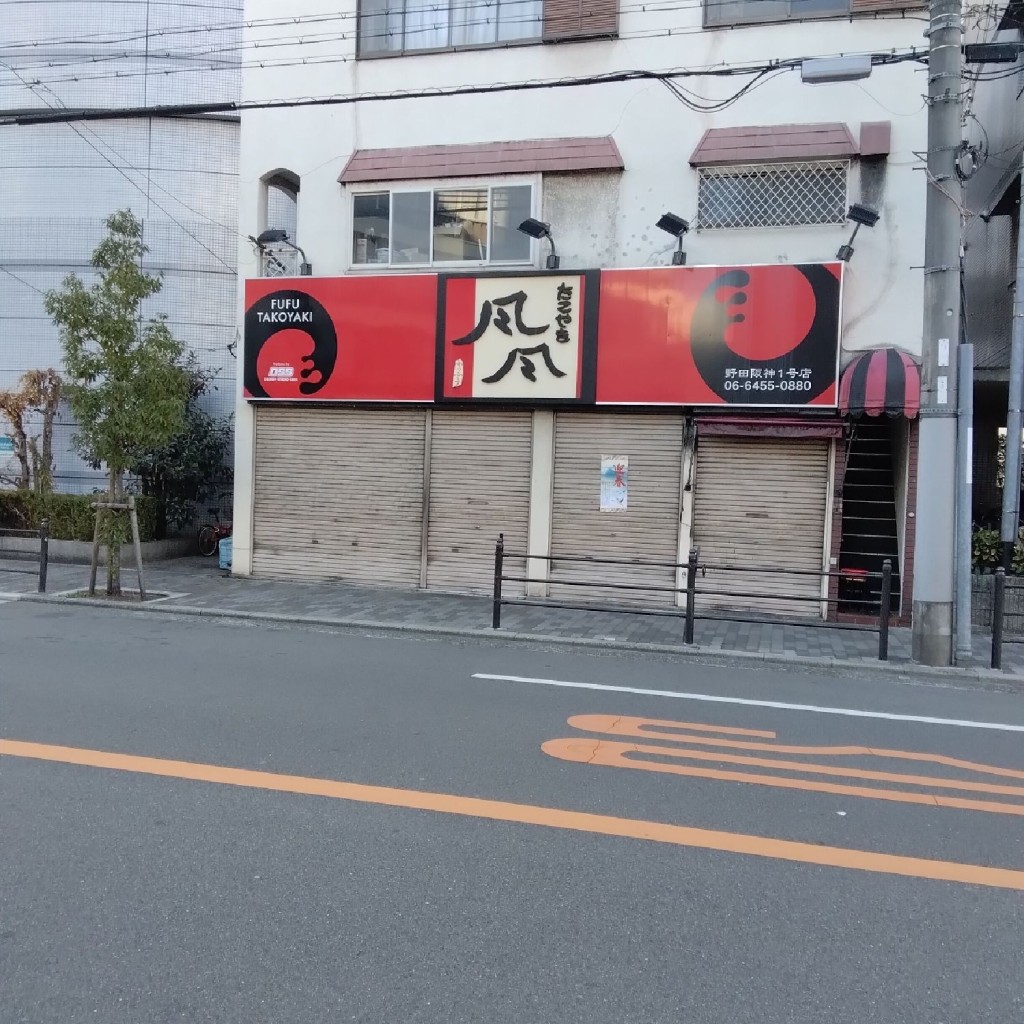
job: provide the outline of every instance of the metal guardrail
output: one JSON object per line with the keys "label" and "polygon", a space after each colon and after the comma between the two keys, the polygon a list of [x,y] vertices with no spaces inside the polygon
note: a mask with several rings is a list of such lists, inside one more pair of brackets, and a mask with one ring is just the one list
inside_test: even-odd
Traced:
{"label": "metal guardrail", "polygon": [[[782,595],[759,591],[708,589],[698,586],[698,576],[703,579],[709,571],[750,575],[812,577],[820,580],[845,578],[843,570],[822,571],[770,566],[731,565],[700,562],[699,549],[691,550],[686,563],[634,559],[628,560],[583,556],[547,556],[505,552],[503,535],[499,535],[495,548],[492,620],[492,628],[500,629],[502,606],[544,607],[680,618],[684,620],[684,644],[693,645],[695,620],[727,621],[812,627],[819,625],[842,629],[878,632],[878,659],[887,661],[892,591],[892,561],[885,559],[881,573],[863,573],[860,578],[880,580],[880,605],[876,625],[747,615],[726,611],[696,612],[700,596],[792,603],[857,605],[875,608],[875,601],[815,596]],[[682,587],[648,584],[541,578],[505,573],[505,561],[509,558],[544,562],[686,570],[686,586]],[[507,582],[513,582],[659,594],[686,595],[685,609],[669,609],[562,601],[543,598],[505,596],[502,585]]]}
{"label": "metal guardrail", "polygon": [[1006,637],[1005,632],[1005,597],[1006,591],[1024,591],[1024,581],[1007,583],[1005,567],[996,568],[993,594],[991,668],[1000,670],[1002,666],[1002,648],[1004,644],[1013,643],[1024,643],[1024,636]]}
{"label": "metal guardrail", "polygon": [[[25,530],[6,528],[0,528],[0,537],[12,537],[29,539],[38,537],[39,547],[35,568],[10,568],[6,566],[0,567],[0,573],[8,573],[32,575],[36,575],[38,579],[37,591],[45,594],[47,585],[48,565],[49,525],[48,520],[44,519],[37,530]],[[0,550],[0,557],[6,554]]]}

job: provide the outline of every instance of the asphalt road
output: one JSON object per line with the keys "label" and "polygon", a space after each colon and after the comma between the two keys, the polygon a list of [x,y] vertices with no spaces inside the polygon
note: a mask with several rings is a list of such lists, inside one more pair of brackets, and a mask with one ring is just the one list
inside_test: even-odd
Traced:
{"label": "asphalt road", "polygon": [[0,1022],[256,1024],[503,1022],[522,1024],[1016,1024],[1024,1014],[1024,694],[876,677],[705,665],[683,658],[587,653],[512,644],[399,639],[8,602],[0,616]]}

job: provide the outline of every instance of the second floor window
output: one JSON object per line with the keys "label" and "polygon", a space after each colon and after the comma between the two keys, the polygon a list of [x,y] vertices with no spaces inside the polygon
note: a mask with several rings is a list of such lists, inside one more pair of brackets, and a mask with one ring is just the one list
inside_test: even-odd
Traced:
{"label": "second floor window", "polygon": [[543,0],[360,0],[358,52],[365,55],[480,46],[542,38],[544,25]]}
{"label": "second floor window", "polygon": [[810,19],[850,13],[857,5],[856,0],[704,0],[705,14],[705,24],[710,26],[806,19]]}
{"label": "second floor window", "polygon": [[428,189],[392,190],[358,193],[353,196],[353,242],[352,261],[354,265],[423,266],[438,264],[530,263],[531,257],[531,239],[518,230],[518,225],[532,215],[533,187],[528,184],[485,186],[447,186]]}
{"label": "second floor window", "polygon": [[844,224],[846,220],[848,161],[807,161],[796,163],[770,163],[700,168],[699,174],[697,226],[703,229],[797,226],[820,224]]}

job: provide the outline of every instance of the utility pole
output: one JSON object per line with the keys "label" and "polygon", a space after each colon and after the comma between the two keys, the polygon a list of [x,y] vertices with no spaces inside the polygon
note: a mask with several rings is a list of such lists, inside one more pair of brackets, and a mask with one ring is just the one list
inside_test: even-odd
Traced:
{"label": "utility pole", "polygon": [[961,141],[962,41],[961,0],[931,0],[929,16],[927,199],[926,212],[921,409],[920,413],[912,649],[914,660],[927,665],[948,666],[953,662],[953,636],[957,406],[957,344],[959,339],[963,189],[955,167]]}

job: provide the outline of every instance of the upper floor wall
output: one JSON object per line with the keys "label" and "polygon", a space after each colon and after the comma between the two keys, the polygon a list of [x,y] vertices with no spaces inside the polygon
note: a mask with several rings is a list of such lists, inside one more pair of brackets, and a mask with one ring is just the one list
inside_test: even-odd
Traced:
{"label": "upper floor wall", "polygon": [[259,100],[295,95],[317,96],[523,81],[539,78],[609,73],[625,69],[702,69],[741,64],[761,65],[805,56],[902,51],[915,47],[925,50],[926,5],[920,0],[654,0],[443,0],[294,0],[284,18],[271,0],[247,0],[244,99]]}
{"label": "upper floor wall", "polygon": [[[926,147],[925,76],[918,62],[879,65],[866,81],[814,86],[802,83],[798,69],[679,79],[675,90],[656,80],[636,79],[568,88],[493,92],[247,112],[243,119],[241,163],[242,234],[268,228],[267,178],[286,167],[299,183],[296,236],[317,276],[420,269],[441,251],[443,268],[543,266],[548,244],[517,236],[513,223],[526,213],[549,223],[564,267],[625,267],[669,264],[676,241],[655,226],[667,210],[691,223],[683,242],[690,264],[822,261],[833,258],[852,232],[844,214],[849,201],[863,201],[880,210],[879,224],[860,232],[848,271],[844,303],[844,346],[849,352],[883,343],[920,351],[925,188],[917,156]],[[258,30],[278,35],[307,33],[307,43],[274,50],[265,67],[246,74],[246,99],[347,96],[609,74],[625,69],[736,68],[838,52],[902,52],[925,45],[923,15],[916,9],[881,15],[786,21],[734,29],[704,28],[705,10],[697,0],[649,5],[620,0],[616,37],[582,41],[431,52],[391,57],[357,57],[355,8],[332,14],[324,4],[299,3],[293,16],[327,20]],[[419,178],[382,163],[381,176],[338,181],[353,155],[371,151],[558,140],[613,143],[620,166],[502,166],[498,174],[481,173],[485,164],[425,166]],[[767,126],[758,156],[703,162],[697,150],[709,130]],[[792,152],[781,144],[774,160],[763,160],[780,125],[826,125],[850,142],[837,150]],[[455,193],[462,204],[459,261],[451,261],[435,220],[452,221]],[[862,126],[888,124],[886,153],[863,148]],[[406,218],[426,225],[399,241],[381,236]],[[252,246],[242,244],[243,276],[260,272]],[[273,7],[258,0],[246,10],[249,18],[273,17]],[[776,216],[789,195],[800,198],[792,212]],[[749,11],[779,7],[774,0],[754,0]],[[415,254],[403,268],[396,251]]]}

